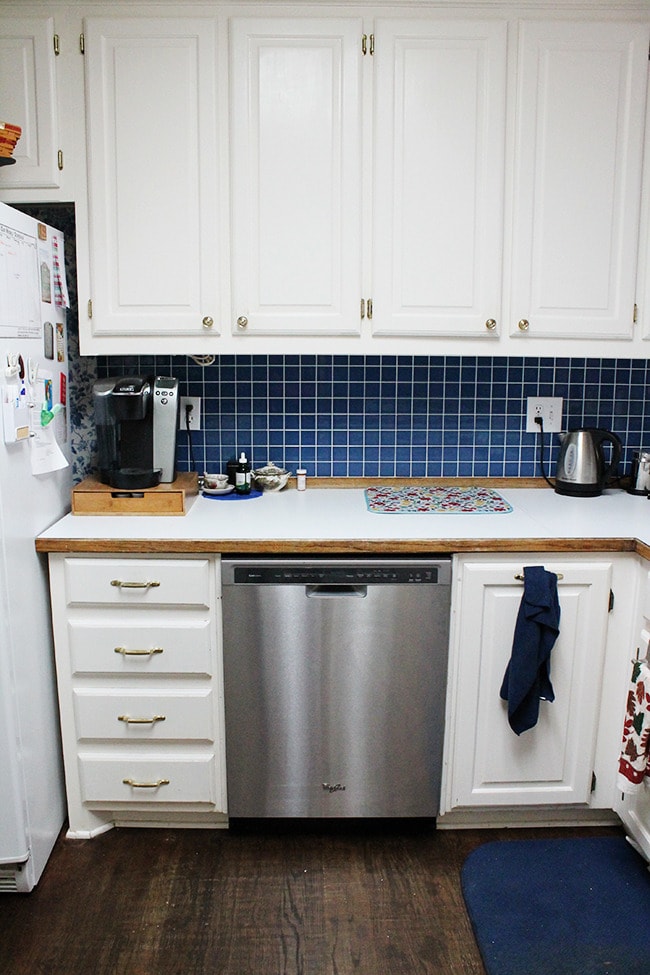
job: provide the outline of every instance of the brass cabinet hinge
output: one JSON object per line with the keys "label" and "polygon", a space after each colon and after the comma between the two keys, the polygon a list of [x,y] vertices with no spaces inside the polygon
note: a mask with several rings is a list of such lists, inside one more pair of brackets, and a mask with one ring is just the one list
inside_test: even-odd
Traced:
{"label": "brass cabinet hinge", "polygon": [[373,299],[371,298],[366,299],[362,298],[360,300],[360,316],[362,320],[366,317],[371,321],[373,317]]}
{"label": "brass cabinet hinge", "polygon": [[362,54],[364,55],[368,54],[372,57],[374,55],[375,45],[375,41],[373,32],[369,35],[363,34],[362,37]]}
{"label": "brass cabinet hinge", "polygon": [[92,320],[93,314],[92,299],[89,299],[87,303],[87,317]]}
{"label": "brass cabinet hinge", "polygon": [[60,52],[59,39],[59,35],[54,33],[53,38],[53,48],[55,56],[59,56]]}
{"label": "brass cabinet hinge", "polygon": [[635,302],[633,309],[633,324],[636,324],[638,320],[638,306]]}
{"label": "brass cabinet hinge", "polygon": [[64,167],[63,155],[63,151],[59,149],[57,153],[57,163],[59,171],[62,171]]}
{"label": "brass cabinet hinge", "polygon": [[85,53],[85,36],[82,32],[79,37],[79,49],[81,54],[84,55]]}
{"label": "brass cabinet hinge", "polygon": [[610,589],[609,596],[608,609],[608,613],[612,612],[614,607],[615,599],[614,595],[613,590]]}

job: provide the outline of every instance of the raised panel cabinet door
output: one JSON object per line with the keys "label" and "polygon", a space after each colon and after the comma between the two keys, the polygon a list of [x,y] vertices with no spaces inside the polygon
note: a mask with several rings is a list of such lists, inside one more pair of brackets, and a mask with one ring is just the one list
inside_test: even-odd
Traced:
{"label": "raised panel cabinet door", "polygon": [[218,194],[216,82],[216,26],[211,18],[89,18],[85,22],[85,63],[87,91],[89,222],[93,335],[171,335],[204,336],[207,330],[218,331],[219,262],[217,241]]}
{"label": "raised panel cabinet door", "polygon": [[60,174],[57,162],[57,144],[58,126],[54,46],[54,21],[52,17],[17,17],[5,15],[0,20],[0,121],[20,125],[22,132],[13,154],[16,164],[0,168],[0,189],[19,188],[57,188],[60,184]]}
{"label": "raised panel cabinet door", "polygon": [[529,22],[520,25],[514,175],[512,262],[509,272],[511,298],[509,328],[511,335],[577,338],[628,338],[632,337],[649,37],[648,24]]}
{"label": "raised panel cabinet door", "polygon": [[499,21],[396,21],[379,19],[375,24],[374,83],[374,128],[373,257],[372,261],[373,333],[379,335],[497,336],[500,325],[503,223],[507,24]]}
{"label": "raised panel cabinet door", "polygon": [[360,71],[362,34],[361,21],[353,18],[303,19],[299,20],[236,18],[230,22],[232,245],[232,331],[239,336],[260,334],[297,335],[357,334],[360,329],[361,267],[361,106]]}
{"label": "raised panel cabinet door", "polygon": [[[550,560],[534,559],[521,563],[469,563],[462,567],[462,593],[452,671],[455,690],[450,785],[447,797],[447,810],[455,807],[544,805],[588,802],[590,795],[606,636],[611,563],[554,563]],[[545,564],[546,568],[562,575],[558,587],[561,610],[560,633],[551,653],[551,679],[555,695],[554,702],[541,701],[538,724],[518,736],[511,730],[507,716],[507,703],[500,698],[501,683],[511,654],[515,624],[523,592],[523,583],[516,578],[523,564]]]}

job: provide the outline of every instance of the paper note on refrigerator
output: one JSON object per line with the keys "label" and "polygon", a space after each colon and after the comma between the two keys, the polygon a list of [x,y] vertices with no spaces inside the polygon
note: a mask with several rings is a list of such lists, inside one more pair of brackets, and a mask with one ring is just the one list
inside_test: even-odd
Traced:
{"label": "paper note on refrigerator", "polygon": [[57,442],[53,423],[45,427],[35,424],[33,428],[33,435],[30,439],[31,455],[31,470],[34,475],[42,474],[63,469],[69,465]]}

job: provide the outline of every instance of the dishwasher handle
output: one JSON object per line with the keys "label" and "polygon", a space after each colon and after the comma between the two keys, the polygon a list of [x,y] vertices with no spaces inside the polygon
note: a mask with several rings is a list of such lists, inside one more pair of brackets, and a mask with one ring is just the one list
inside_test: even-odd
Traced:
{"label": "dishwasher handle", "polygon": [[350,597],[363,598],[367,596],[367,585],[341,584],[310,584],[305,586],[305,591],[307,598],[333,598]]}

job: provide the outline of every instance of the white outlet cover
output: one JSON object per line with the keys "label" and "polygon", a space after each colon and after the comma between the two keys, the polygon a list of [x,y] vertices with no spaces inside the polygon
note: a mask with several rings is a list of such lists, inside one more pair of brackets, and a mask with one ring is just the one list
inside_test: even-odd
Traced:
{"label": "white outlet cover", "polygon": [[558,432],[562,430],[562,419],[563,397],[543,397],[527,396],[526,433],[540,433],[540,425],[534,422],[536,416],[542,416],[544,433]]}

